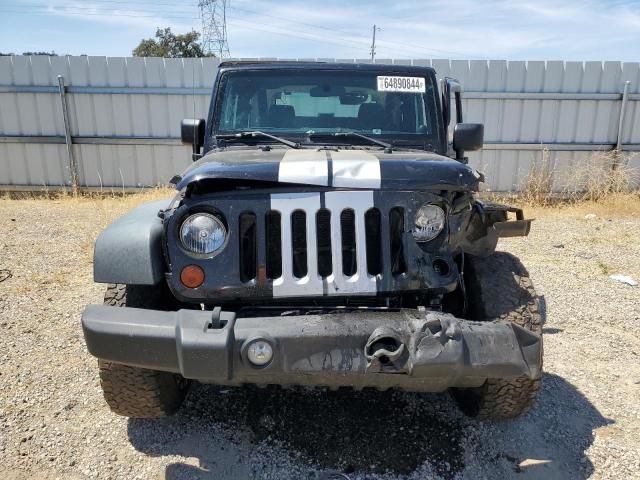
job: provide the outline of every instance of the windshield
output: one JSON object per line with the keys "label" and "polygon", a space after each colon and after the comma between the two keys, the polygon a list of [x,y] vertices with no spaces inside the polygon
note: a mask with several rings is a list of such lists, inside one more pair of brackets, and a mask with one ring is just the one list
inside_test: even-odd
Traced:
{"label": "windshield", "polygon": [[[222,77],[219,93],[221,100],[217,106],[215,132],[219,134],[258,130],[283,137],[304,136],[310,141],[339,132],[354,132],[388,141],[422,146],[428,144],[435,146],[439,144],[435,89],[430,76],[384,76],[377,72],[308,70],[304,71],[261,71],[230,71]],[[339,143],[361,143],[358,139],[351,137],[340,137]]]}

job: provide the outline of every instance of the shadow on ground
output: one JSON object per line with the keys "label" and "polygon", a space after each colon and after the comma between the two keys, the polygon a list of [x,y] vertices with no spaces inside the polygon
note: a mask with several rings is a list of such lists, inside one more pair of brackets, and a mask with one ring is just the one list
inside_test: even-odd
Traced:
{"label": "shadow on ground", "polygon": [[136,449],[153,456],[175,455],[189,458],[170,464],[166,469],[166,479],[235,479],[267,477],[277,479],[321,479],[323,471],[338,471],[369,479],[393,476],[405,478],[422,471],[419,478],[431,475],[442,478],[452,478],[460,473],[465,478],[486,477],[543,478],[587,478],[594,470],[583,454],[593,440],[593,430],[608,423],[582,394],[566,381],[556,375],[546,375],[537,406],[531,414],[520,420],[495,424],[479,424],[462,418],[447,395],[425,395],[396,392],[327,392],[265,388],[227,389],[196,384],[178,415],[164,420],[130,420],[128,426],[129,439]]}

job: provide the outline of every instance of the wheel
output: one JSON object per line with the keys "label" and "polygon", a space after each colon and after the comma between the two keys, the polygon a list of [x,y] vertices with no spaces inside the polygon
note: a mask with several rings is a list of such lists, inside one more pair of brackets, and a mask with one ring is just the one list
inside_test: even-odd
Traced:
{"label": "wheel", "polygon": [[[517,257],[505,252],[497,252],[487,257],[467,257],[464,275],[469,309],[468,318],[482,321],[507,320],[542,336],[542,319],[539,300],[527,271]],[[488,379],[483,386],[476,388],[460,388],[450,390],[460,409],[467,415],[481,420],[487,419],[496,420],[516,418],[524,414],[531,408],[540,386],[540,378],[519,377],[514,379]]]}
{"label": "wheel", "polygon": [[[100,379],[104,397],[111,410],[120,415],[135,418],[156,418],[173,414],[178,410],[188,390],[189,382],[180,375],[119,364],[98,359]],[[177,308],[177,304],[165,284],[157,286],[146,286],[110,284],[105,293],[104,303],[110,306],[144,308],[160,310],[171,310]]]}

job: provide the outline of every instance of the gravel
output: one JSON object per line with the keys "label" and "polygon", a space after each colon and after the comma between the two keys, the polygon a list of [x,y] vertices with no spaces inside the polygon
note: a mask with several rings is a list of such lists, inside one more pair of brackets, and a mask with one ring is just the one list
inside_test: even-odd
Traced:
{"label": "gravel", "polygon": [[166,478],[171,479],[306,479],[339,478],[338,471],[352,479],[507,478],[640,478],[640,289],[608,278],[616,273],[640,279],[640,215],[608,218],[545,211],[535,223],[529,238],[501,242],[501,247],[520,256],[531,274],[548,312],[545,328],[545,376],[537,404],[526,418],[497,424],[473,422],[461,416],[447,395],[423,395],[395,392],[329,392],[250,388],[243,390],[200,385],[193,388],[178,416],[158,421],[130,420],[111,414],[102,400],[95,360],[86,352],[78,319],[85,304],[101,302],[103,286],[92,283],[91,252],[94,236],[115,216],[131,206],[133,200],[2,200],[0,207],[0,479]]}

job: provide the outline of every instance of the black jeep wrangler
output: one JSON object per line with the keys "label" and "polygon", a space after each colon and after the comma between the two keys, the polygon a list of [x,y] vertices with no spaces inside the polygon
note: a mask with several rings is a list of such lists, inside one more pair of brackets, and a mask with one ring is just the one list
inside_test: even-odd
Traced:
{"label": "black jeep wrangler", "polygon": [[[519,209],[480,201],[474,197],[484,176],[468,166],[465,151],[482,148],[483,125],[463,123],[460,84],[443,78],[440,96],[434,69],[408,66],[282,62],[229,62],[220,64],[207,121],[192,119],[182,121],[182,141],[193,145],[193,165],[172,180],[178,192],[174,199],[141,205],[112,224],[96,239],[94,265],[94,281],[108,284],[104,305],[88,305],[81,318],[88,351],[97,357],[104,396],[113,412],[132,417],[158,417],[177,411],[192,380],[239,387],[245,384],[396,389],[431,392],[450,391],[464,413],[480,418],[513,418],[529,410],[539,386],[542,367],[542,325],[538,299],[524,267],[513,255],[494,251],[499,237],[528,235],[530,224]],[[451,144],[447,132],[455,111]]]}

